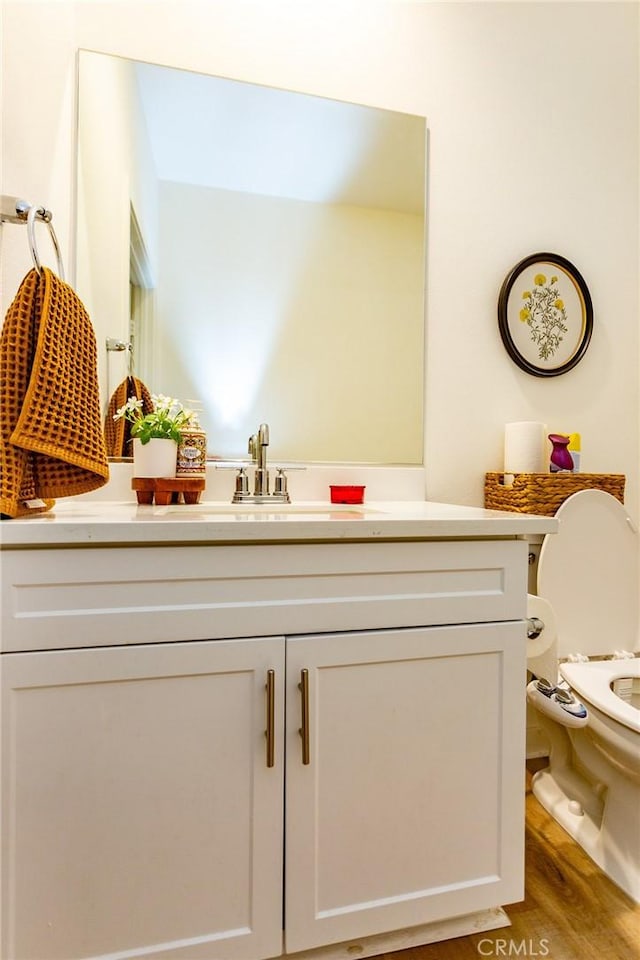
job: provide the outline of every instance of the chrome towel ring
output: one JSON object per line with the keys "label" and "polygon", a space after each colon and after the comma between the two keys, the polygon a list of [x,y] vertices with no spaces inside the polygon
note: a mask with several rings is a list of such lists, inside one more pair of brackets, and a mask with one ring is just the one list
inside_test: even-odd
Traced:
{"label": "chrome towel ring", "polygon": [[52,213],[43,207],[37,207],[19,198],[3,196],[0,200],[0,221],[19,224],[26,222],[30,249],[35,268],[40,275],[42,268],[37,246],[35,232],[35,221],[46,222],[56,256],[58,277],[64,281],[64,268],[60,249],[52,222]]}
{"label": "chrome towel ring", "polygon": [[41,220],[47,224],[53,245],[57,260],[59,278],[64,281],[64,271],[61,254],[56,235],[51,220],[51,213],[43,208],[38,208],[31,206],[28,211],[27,218],[27,229],[30,248],[35,267],[38,273],[41,274],[41,265],[38,253],[35,234],[35,223],[36,219]]}

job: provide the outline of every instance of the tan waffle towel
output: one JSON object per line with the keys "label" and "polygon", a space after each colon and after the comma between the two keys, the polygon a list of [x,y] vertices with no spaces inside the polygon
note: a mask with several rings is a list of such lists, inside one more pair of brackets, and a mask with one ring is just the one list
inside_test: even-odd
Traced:
{"label": "tan waffle towel", "polygon": [[[88,492],[106,484],[109,474],[102,427],[97,376],[95,335],[88,314],[74,291],[44,266],[39,275],[35,269],[27,273],[7,313],[0,340],[0,514],[15,517],[51,508],[53,499]],[[39,506],[33,504],[37,499],[45,502]]]}
{"label": "tan waffle towel", "polygon": [[137,378],[130,375],[115,390],[110,400],[105,420],[105,439],[108,456],[116,458],[129,457],[133,455],[131,443],[131,422],[123,418],[114,421],[114,416],[121,407],[125,405],[128,400],[134,398],[142,400],[142,415],[153,412],[154,407],[150,392],[144,383]]}

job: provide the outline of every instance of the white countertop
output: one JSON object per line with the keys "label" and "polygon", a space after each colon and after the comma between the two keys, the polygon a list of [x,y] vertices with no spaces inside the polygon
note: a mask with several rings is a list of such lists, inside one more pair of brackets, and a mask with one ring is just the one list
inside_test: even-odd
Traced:
{"label": "white countertop", "polygon": [[71,499],[58,502],[52,511],[34,516],[0,522],[0,545],[4,548],[107,545],[199,544],[323,542],[425,539],[514,538],[557,531],[557,519],[432,502],[370,502],[356,506],[336,505],[324,502],[295,502],[290,505],[233,505],[227,502],[203,502],[197,505],[143,506],[131,503]]}

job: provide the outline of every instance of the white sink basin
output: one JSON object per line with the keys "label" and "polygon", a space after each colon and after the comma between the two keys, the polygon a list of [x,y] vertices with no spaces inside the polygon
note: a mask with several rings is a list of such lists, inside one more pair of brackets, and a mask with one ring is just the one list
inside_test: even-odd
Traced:
{"label": "white sink basin", "polygon": [[179,517],[197,516],[203,518],[221,516],[230,516],[317,515],[333,516],[347,519],[360,517],[381,512],[362,505],[334,504],[300,504],[296,503],[288,504],[281,503],[267,504],[202,503],[193,505],[179,504],[172,504],[165,507],[157,507],[156,512],[162,512],[172,516]]}

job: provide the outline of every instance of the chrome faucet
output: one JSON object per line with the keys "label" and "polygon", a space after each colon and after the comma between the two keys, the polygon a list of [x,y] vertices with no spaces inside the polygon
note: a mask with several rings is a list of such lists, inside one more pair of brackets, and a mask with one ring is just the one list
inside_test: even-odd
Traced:
{"label": "chrome faucet", "polygon": [[259,425],[258,435],[253,435],[249,438],[248,451],[253,459],[256,463],[254,493],[255,496],[265,496],[269,495],[269,475],[267,465],[267,451],[266,449],[269,444],[269,429],[268,424],[264,423]]}
{"label": "chrome faucet", "polygon": [[233,499],[234,503],[244,502],[261,503],[290,503],[290,497],[287,490],[286,476],[282,467],[277,468],[277,473],[274,494],[269,493],[269,474],[267,462],[267,448],[269,444],[269,425],[263,422],[259,427],[257,434],[252,434],[248,441],[248,451],[255,466],[254,489],[253,495],[249,491],[249,485],[245,467],[240,467],[236,482],[236,487]]}

